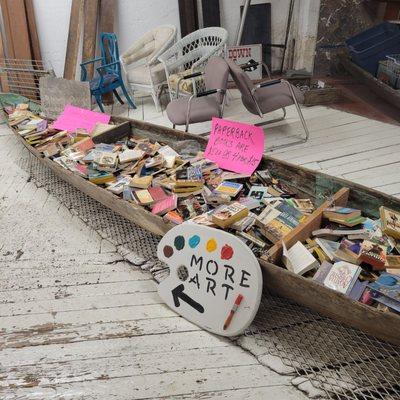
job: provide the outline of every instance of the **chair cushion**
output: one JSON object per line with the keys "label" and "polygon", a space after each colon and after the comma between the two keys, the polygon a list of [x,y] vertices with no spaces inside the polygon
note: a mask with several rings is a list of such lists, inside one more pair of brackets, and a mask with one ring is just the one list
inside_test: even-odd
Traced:
{"label": "chair cushion", "polygon": [[[204,96],[206,97],[195,98],[192,100],[189,121],[191,123],[204,122],[210,120],[214,117],[219,117],[219,104],[215,96]],[[173,124],[180,125],[186,124],[186,116],[189,97],[181,97],[181,98],[173,100],[167,106],[166,110],[168,117]]]}
{"label": "chair cushion", "polygon": [[[178,82],[183,76],[192,74],[194,72],[190,69],[185,71],[179,72],[169,75],[168,80],[170,86],[172,90],[176,92]],[[179,90],[182,92],[180,93],[184,92],[189,94],[193,94],[193,80],[191,79],[185,79],[180,82],[180,86]]]}
{"label": "chair cushion", "polygon": [[[136,84],[142,84],[149,85],[151,84],[150,71],[148,66],[143,65],[138,67],[131,69],[127,71],[127,79],[129,83]],[[162,83],[166,81],[166,77],[164,68],[162,64],[158,63],[150,67],[151,71],[151,75],[153,79],[153,83],[156,84]]]}
{"label": "chair cushion", "polygon": [[[119,77],[117,74],[105,74],[103,78],[103,85],[104,87],[107,86],[116,81],[120,78]],[[100,76],[95,78],[90,81],[90,88],[93,92],[94,91],[99,89],[100,81]]]}
{"label": "chair cushion", "polygon": [[[289,89],[286,83],[281,82],[281,83],[257,89],[255,93],[255,97],[263,114],[265,114],[294,104],[294,102]],[[248,111],[252,112],[254,114],[258,114],[258,111],[253,101],[249,100],[246,95],[246,97],[242,97],[243,102]],[[292,86],[296,97],[299,103],[304,103],[304,98],[303,93],[296,87]]]}

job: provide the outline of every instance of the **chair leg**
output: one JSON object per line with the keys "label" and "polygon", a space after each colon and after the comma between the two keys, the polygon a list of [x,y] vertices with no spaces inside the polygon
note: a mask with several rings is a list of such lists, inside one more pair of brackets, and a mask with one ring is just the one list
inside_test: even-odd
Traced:
{"label": "chair leg", "polygon": [[124,84],[122,82],[121,87],[121,89],[130,106],[134,109],[136,109],[136,107],[128,93],[126,89]]}
{"label": "chair leg", "polygon": [[286,110],[283,106],[282,110],[283,112],[283,116],[272,120],[264,121],[259,123],[253,124],[256,126],[262,126],[271,124],[277,122],[279,122],[285,119],[286,117]]}
{"label": "chair leg", "polygon": [[123,105],[124,103],[120,96],[119,95],[116,89],[114,89],[113,92],[115,96],[119,102],[119,103]]}
{"label": "chair leg", "polygon": [[105,111],[102,103],[102,96],[100,95],[96,95],[95,98],[98,105],[102,113],[106,112]]}

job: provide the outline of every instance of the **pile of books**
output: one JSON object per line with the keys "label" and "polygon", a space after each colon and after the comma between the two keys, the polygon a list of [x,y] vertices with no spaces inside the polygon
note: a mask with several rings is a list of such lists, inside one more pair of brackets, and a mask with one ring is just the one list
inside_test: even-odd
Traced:
{"label": "pile of books", "polygon": [[[190,155],[178,153],[173,145],[132,137],[110,144],[93,142],[94,132],[87,132],[79,129],[75,132],[57,131],[44,119],[31,113],[23,103],[13,110],[6,110],[9,114],[9,123],[31,145],[58,164],[131,203],[140,205],[155,215],[162,217],[166,223],[179,224],[186,222],[204,225],[226,230],[243,240],[258,257],[265,255],[271,248],[306,220],[316,207],[309,198],[298,198],[293,190],[275,177],[269,170],[257,170],[250,176],[224,170],[212,161],[205,159],[202,152]],[[344,207],[333,207],[324,211],[321,228],[313,232],[311,237],[288,248],[283,245],[282,265],[293,272],[346,295],[356,300],[393,312],[400,312],[400,231],[400,213],[381,207],[380,219],[374,220],[364,217],[361,210]]]}
{"label": "pile of books", "polygon": [[344,294],[355,300],[369,305],[373,305],[384,311],[400,312],[400,213],[385,207],[380,208],[380,219],[374,220],[362,216],[362,211],[346,207],[333,207],[323,212],[323,227],[312,232],[312,236],[304,243],[298,242],[288,250],[285,246],[283,252],[283,260],[286,267],[293,272],[309,278],[320,284]]}

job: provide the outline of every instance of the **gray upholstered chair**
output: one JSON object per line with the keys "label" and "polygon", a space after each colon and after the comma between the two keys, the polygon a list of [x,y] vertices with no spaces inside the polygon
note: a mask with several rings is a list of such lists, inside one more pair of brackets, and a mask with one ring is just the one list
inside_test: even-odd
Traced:
{"label": "gray upholstered chair", "polygon": [[304,97],[301,91],[297,88],[291,85],[288,81],[281,79],[268,80],[255,85],[253,83],[248,76],[245,71],[259,64],[255,62],[239,66],[231,60],[227,60],[231,75],[242,96],[242,101],[246,109],[253,114],[258,115],[262,118],[265,114],[279,109],[283,109],[283,117],[259,123],[254,125],[260,126],[283,120],[286,116],[286,112],[285,107],[289,106],[294,104],[299,115],[305,134],[304,138],[282,145],[272,147],[269,150],[306,142],[309,137],[309,131],[299,104],[304,101]]}
{"label": "gray upholstered chair", "polygon": [[206,89],[204,92],[198,93],[191,96],[179,97],[179,80],[177,87],[177,98],[171,101],[168,105],[166,110],[168,117],[173,125],[173,129],[177,125],[185,125],[185,130],[187,133],[190,123],[196,123],[209,121],[214,117],[222,117],[229,73],[229,67],[225,60],[221,57],[213,57],[208,62],[205,68],[204,72],[198,72],[184,76],[180,79],[190,79],[202,76]]}

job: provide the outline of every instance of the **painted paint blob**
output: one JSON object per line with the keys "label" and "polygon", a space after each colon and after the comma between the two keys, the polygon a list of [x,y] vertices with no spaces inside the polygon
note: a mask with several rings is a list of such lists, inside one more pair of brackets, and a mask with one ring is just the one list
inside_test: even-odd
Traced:
{"label": "painted paint blob", "polygon": [[175,247],[178,251],[183,249],[185,245],[185,240],[183,236],[177,236],[174,241],[174,245]]}
{"label": "painted paint blob", "polygon": [[230,260],[233,256],[234,252],[231,246],[225,244],[221,250],[221,259]]}
{"label": "painted paint blob", "polygon": [[206,248],[208,252],[212,252],[216,250],[217,248],[217,243],[215,239],[211,239],[207,241]]}
{"label": "painted paint blob", "polygon": [[167,246],[164,247],[163,252],[165,256],[165,257],[170,258],[173,254],[174,252],[172,247],[167,245]]}
{"label": "painted paint blob", "polygon": [[192,248],[196,248],[200,242],[200,237],[197,235],[192,236],[189,240],[189,246]]}

